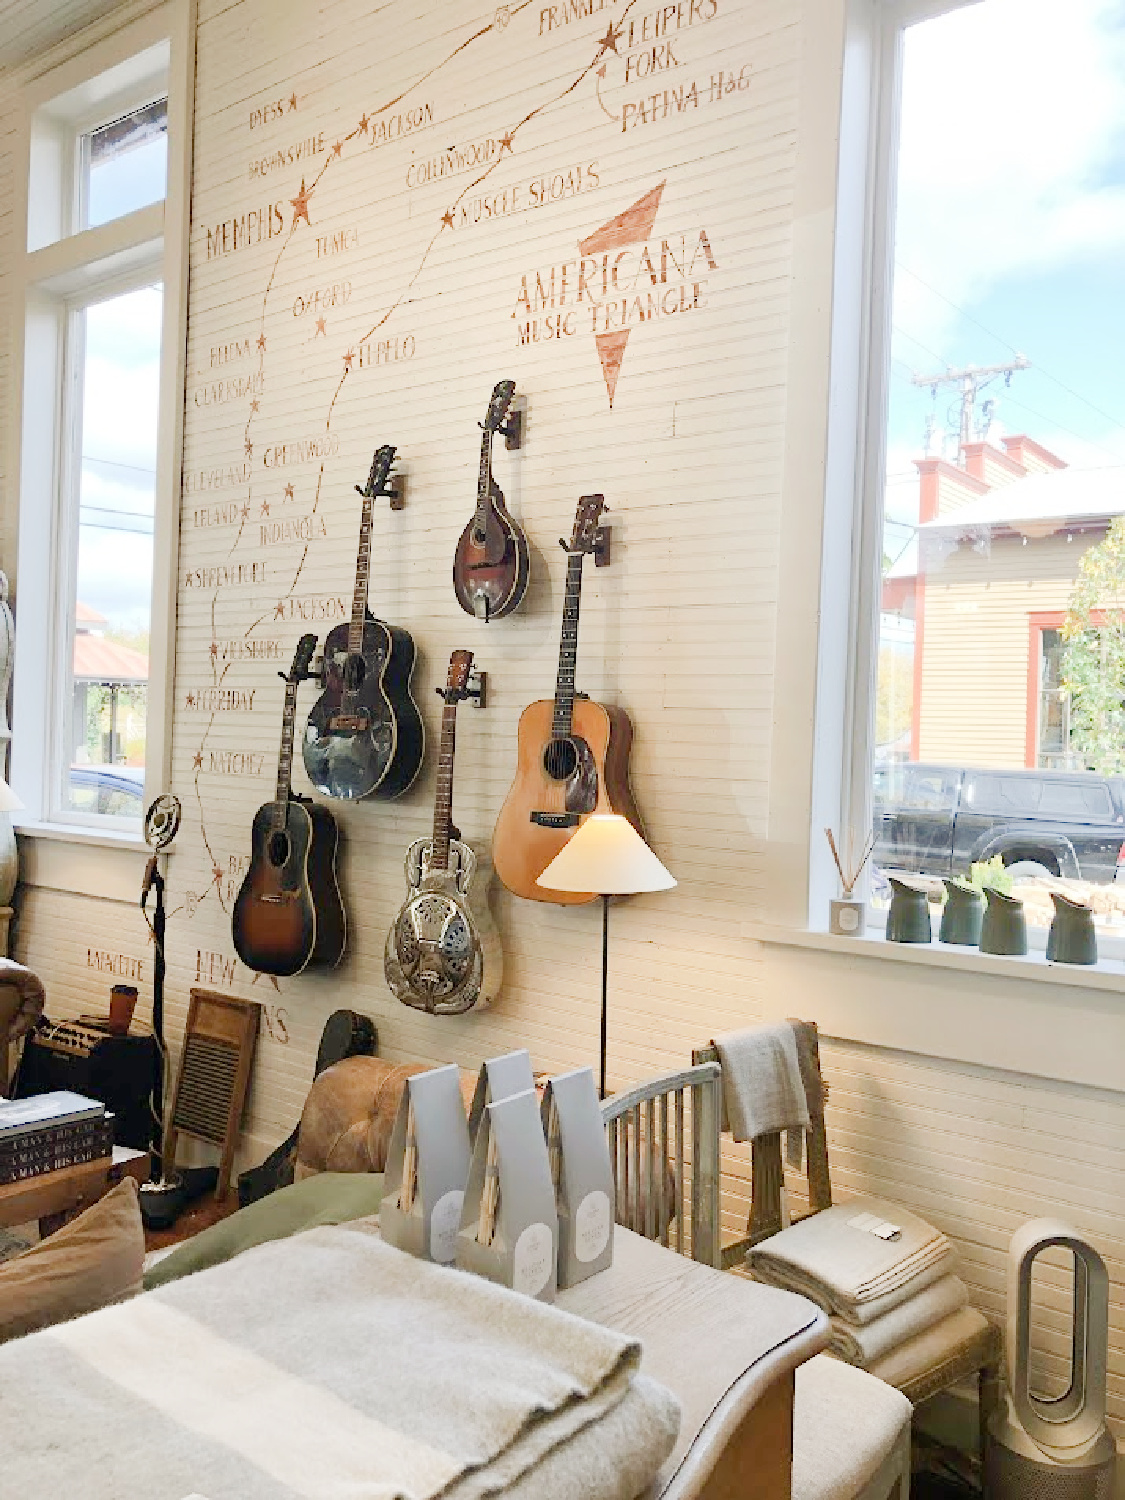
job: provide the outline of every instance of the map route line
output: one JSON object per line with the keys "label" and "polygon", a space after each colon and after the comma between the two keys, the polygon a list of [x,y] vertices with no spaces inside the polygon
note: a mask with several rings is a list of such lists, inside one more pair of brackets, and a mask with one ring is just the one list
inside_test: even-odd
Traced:
{"label": "map route line", "polygon": [[[607,50],[615,50],[621,27],[612,23],[596,54],[564,89],[527,112],[502,138],[500,155],[460,191],[422,251],[414,271],[397,296],[362,338],[352,340],[325,415],[325,433],[330,433],[335,408],[351,370],[350,350],[374,336],[404,303],[429,262],[432,251],[446,228],[453,228],[453,213],[470,193],[486,181],[503,161],[505,148],[511,153],[513,139],[521,129],[576,91],[593,71],[599,80],[605,76],[605,66],[598,67]],[[284,256],[292,243],[299,219],[308,223],[307,203],[334,162],[343,159],[342,146],[367,133],[369,122],[401,101],[444,68],[463,51],[491,31],[505,29],[511,19],[532,5],[532,0],[522,0],[516,7],[499,6],[493,21],[464,39],[454,50],[369,116],[364,112],[359,124],[330,152],[307,188],[303,177],[297,197],[289,200],[295,211],[282,244],[278,248],[262,298],[257,344],[258,372],[264,390],[267,306]],[[229,915],[221,887],[222,873],[207,833],[204,803],[199,782],[202,751],[214,727],[215,715],[213,711],[198,746],[193,782],[199,817],[200,835],[212,868],[213,878],[195,905],[207,897],[213,885],[222,911]],[[255,490],[252,466],[237,533],[227,555],[231,556],[241,543]],[[277,612],[287,598],[292,598],[307,561],[310,542],[306,542],[287,592],[279,597]],[[244,454],[249,459],[253,458],[252,425],[259,403],[253,402],[244,426]],[[321,458],[310,515],[317,512],[323,490],[326,460]],[[216,612],[219,594],[217,585],[210,601],[212,648],[217,640]],[[212,676],[215,687],[222,684],[233,663],[228,661],[216,678],[217,654],[212,650]],[[243,639],[250,637],[268,618],[268,611],[259,616],[244,632]],[[619,23],[635,6],[638,0],[628,0],[617,19]],[[596,97],[604,113],[616,121],[601,100],[600,83],[595,84]]]}

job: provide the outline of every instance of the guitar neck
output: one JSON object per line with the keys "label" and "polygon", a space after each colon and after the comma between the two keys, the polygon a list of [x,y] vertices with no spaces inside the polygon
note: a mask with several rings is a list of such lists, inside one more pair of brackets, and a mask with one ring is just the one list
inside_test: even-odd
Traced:
{"label": "guitar neck", "polygon": [[278,768],[276,795],[277,811],[275,815],[280,825],[284,826],[287,816],[287,807],[290,794],[297,692],[297,682],[287,681],[286,685]]}
{"label": "guitar neck", "polygon": [[486,427],[482,433],[477,502],[474,520],[474,529],[479,535],[485,530],[492,486],[491,461],[492,430]]}
{"label": "guitar neck", "polygon": [[365,493],[364,498],[357,556],[356,577],[351,621],[349,626],[348,647],[350,656],[361,654],[364,626],[368,603],[372,525],[374,498],[373,494]]}
{"label": "guitar neck", "polygon": [[579,616],[584,554],[580,552],[568,554],[567,576],[564,599],[558,672],[554,704],[552,732],[555,738],[564,738],[570,735],[572,729]]}
{"label": "guitar neck", "polygon": [[452,822],[452,790],[457,704],[447,702],[443,708],[441,737],[437,773],[431,857],[431,869],[448,869]]}

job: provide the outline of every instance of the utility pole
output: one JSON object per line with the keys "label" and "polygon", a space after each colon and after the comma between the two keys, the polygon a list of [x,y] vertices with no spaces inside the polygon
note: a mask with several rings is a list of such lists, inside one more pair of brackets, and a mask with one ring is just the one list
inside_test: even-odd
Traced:
{"label": "utility pole", "polygon": [[1005,386],[1009,385],[1012,373],[1030,368],[1031,362],[1022,355],[1017,355],[1014,361],[985,367],[970,366],[958,369],[947,368],[943,373],[931,376],[911,376],[911,384],[920,387],[929,387],[935,399],[939,386],[951,385],[961,387],[961,408],[958,457],[974,436],[973,420],[977,395],[982,387],[998,376],[1004,376]]}

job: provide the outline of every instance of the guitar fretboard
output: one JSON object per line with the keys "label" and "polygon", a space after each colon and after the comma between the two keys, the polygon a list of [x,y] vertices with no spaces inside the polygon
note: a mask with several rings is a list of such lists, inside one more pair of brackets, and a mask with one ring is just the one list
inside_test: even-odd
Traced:
{"label": "guitar fretboard", "polygon": [[448,868],[452,820],[452,790],[457,704],[446,702],[442,712],[442,728],[437,770],[431,858],[431,868],[443,870]]}
{"label": "guitar fretboard", "polygon": [[491,491],[491,447],[493,434],[491,429],[486,426],[482,434],[476,511],[474,519],[474,529],[478,534],[483,532],[486,526],[488,505]]}
{"label": "guitar fretboard", "polygon": [[351,655],[358,655],[362,652],[363,630],[368,602],[370,567],[372,522],[374,497],[366,492],[364,496],[357,556],[356,577],[352,613],[348,637],[348,650]]}
{"label": "guitar fretboard", "polygon": [[286,685],[279,758],[274,816],[275,826],[284,827],[286,823],[291,781],[296,703],[298,684],[288,680]]}
{"label": "guitar fretboard", "polygon": [[584,552],[570,552],[568,556],[567,575],[564,599],[558,672],[554,705],[552,732],[555,738],[567,738],[572,730],[578,631]]}

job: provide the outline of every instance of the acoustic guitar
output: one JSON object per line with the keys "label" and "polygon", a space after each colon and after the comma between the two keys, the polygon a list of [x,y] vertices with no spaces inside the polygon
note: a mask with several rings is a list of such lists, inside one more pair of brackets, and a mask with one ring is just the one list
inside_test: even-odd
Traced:
{"label": "acoustic guitar", "polygon": [[306,771],[313,786],[325,795],[349,800],[372,795],[381,800],[399,797],[414,781],[424,754],[424,726],[410,690],[417,651],[408,630],[376,620],[368,606],[373,508],[376,498],[392,493],[385,485],[396,450],[386,444],[375,453],[366,487],[355,486],[363,501],[351,621],[332,628],[324,645],[324,691],[309,714],[302,750]]}
{"label": "acoustic guitar", "polygon": [[560,904],[576,904],[591,901],[596,893],[550,892],[537,884],[537,878],[566,843],[585,816],[596,811],[622,814],[642,833],[643,829],[629,783],[628,762],[633,730],[625,710],[596,703],[574,691],[583,561],[596,548],[599,519],[605,503],[602,494],[580,497],[570,544],[560,541],[568,556],[557,682],[554,700],[541,700],[525,708],[518,725],[518,772],[499,815],[492,844],[496,872],[507,889],[524,898]]}
{"label": "acoustic guitar", "polygon": [[502,429],[515,392],[515,382],[504,379],[495,385],[482,428],[476,511],[457,543],[453,568],[454,589],[461,608],[485,622],[508,615],[519,607],[527,588],[530,569],[528,542],[520,526],[508,513],[504,496],[490,471],[493,434]]}
{"label": "acoustic guitar", "polygon": [[483,1008],[498,994],[502,976],[502,950],[486,901],[487,878],[476,855],[452,824],[452,786],[457,704],[469,695],[468,680],[474,655],[466,650],[455,650],[450,659],[446,688],[436,690],[444,701],[432,838],[415,841],[408,850],[405,863],[408,895],[388,934],[385,951],[385,976],[392,991],[403,1004],[434,1014],[459,1014],[475,1006]]}
{"label": "acoustic guitar", "polygon": [[260,806],[252,823],[252,856],[232,912],[233,945],[241,961],[250,969],[280,976],[293,976],[311,965],[335,967],[343,956],[346,940],[346,919],[336,876],[338,828],[329,810],[291,792],[291,778],[297,687],[309,674],[309,666],[317,645],[315,635],[301,636],[289,673],[281,674],[286,684],[275,799]]}

